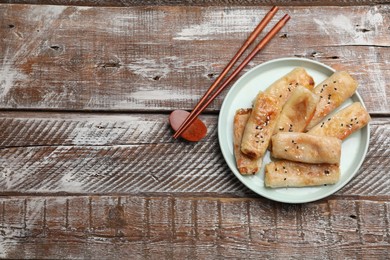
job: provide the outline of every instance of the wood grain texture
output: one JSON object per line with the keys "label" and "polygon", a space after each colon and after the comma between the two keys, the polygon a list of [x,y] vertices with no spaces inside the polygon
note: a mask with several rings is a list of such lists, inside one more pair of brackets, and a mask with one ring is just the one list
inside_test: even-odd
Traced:
{"label": "wood grain texture", "polygon": [[201,0],[124,0],[119,1],[111,0],[0,0],[0,3],[32,4],[49,5],[61,5],[84,6],[115,6],[122,7],[145,6],[180,6],[184,5],[199,6],[269,6],[273,5],[284,6],[329,6],[327,5],[336,6],[372,5],[377,4],[386,4],[390,2],[387,0],[329,0],[325,1],[315,0],[303,0],[299,1],[293,0],[276,0],[271,2],[266,0],[207,0],[209,1]]}
{"label": "wood grain texture", "polygon": [[2,258],[79,259],[89,258],[110,259],[143,259],[147,258],[180,259],[190,258],[195,259],[226,258],[239,256],[246,259],[265,259],[300,258],[305,251],[305,257],[312,259],[343,259],[347,258],[360,259],[388,259],[390,250],[389,232],[390,208],[389,201],[331,199],[300,205],[289,205],[277,203],[262,199],[195,198],[191,197],[113,196],[50,197],[42,198],[24,196],[15,198],[0,197],[1,227],[0,245]]}
{"label": "wood grain texture", "polygon": [[[0,108],[7,109],[130,111],[170,111],[176,108],[191,109],[270,7],[211,7],[181,6],[118,8],[98,8],[67,6],[4,5],[0,7],[0,33],[3,37],[0,42]],[[349,71],[360,82],[359,91],[362,95],[370,112],[386,114],[390,113],[390,98],[389,85],[390,35],[388,25],[390,21],[390,5],[330,7],[284,7],[275,19],[280,18],[285,11],[293,17],[288,24],[263,52],[250,63],[247,69],[271,59],[289,56],[305,57],[325,63],[337,69]],[[223,99],[224,93],[210,106],[208,111],[218,111]]]}
{"label": "wood grain texture", "polygon": [[[219,148],[216,129],[218,117],[210,115],[202,116],[209,129],[208,136],[199,143],[189,143],[171,138],[172,132],[168,124],[167,115],[151,114],[112,115],[98,114],[1,112],[0,117],[0,160],[0,173],[3,177],[0,181],[0,188],[3,192],[20,193],[46,193],[67,192],[72,194],[149,193],[214,193],[232,196],[255,196],[252,192],[245,188],[235,177],[226,165]],[[387,180],[390,169],[390,152],[388,148],[390,144],[390,122],[388,118],[375,118],[371,124],[371,137],[367,156],[357,176],[337,194],[352,196],[390,196],[390,187]]]}

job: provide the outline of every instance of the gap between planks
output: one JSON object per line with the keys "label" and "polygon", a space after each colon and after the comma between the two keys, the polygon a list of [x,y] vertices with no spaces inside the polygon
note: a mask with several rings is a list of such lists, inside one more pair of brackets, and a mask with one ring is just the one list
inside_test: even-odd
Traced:
{"label": "gap between planks", "polygon": [[[95,194],[87,193],[81,193],[59,192],[52,193],[46,192],[39,193],[33,192],[0,192],[0,199],[18,198],[16,199],[25,198],[58,198],[60,197],[69,199],[77,197],[88,197],[89,199],[96,198],[114,197],[119,199],[124,198],[142,198],[147,200],[150,199],[174,199],[199,200],[233,202],[244,202],[248,203],[251,201],[273,201],[253,193],[249,193],[245,194],[245,197],[232,193],[195,192],[191,193],[179,192],[143,192],[139,194],[131,194],[123,192],[93,193]],[[334,194],[322,199],[309,203],[318,203],[333,200],[356,201],[362,200],[375,202],[385,202],[390,201],[390,195],[364,195],[366,196],[358,195],[340,195]],[[289,204],[292,205],[299,205],[308,204],[307,202],[302,204]],[[276,203],[290,205],[287,203],[274,202]]]}
{"label": "gap between planks", "polygon": [[[114,116],[121,115],[125,116],[126,115],[140,114],[151,115],[169,115],[175,109],[170,110],[160,109],[151,110],[137,109],[105,109],[107,110],[102,109],[90,110],[92,109],[86,110],[76,110],[48,109],[39,109],[33,108],[35,109],[18,108],[14,109],[10,108],[0,108],[0,113],[18,113],[23,114],[28,113],[40,115],[38,114],[60,114],[67,115],[72,114],[76,115],[78,114],[83,115],[94,114],[108,116],[112,115]],[[369,113],[372,118],[376,118],[385,117],[385,118],[390,117],[390,113],[384,112],[371,112]],[[220,110],[205,109],[200,116],[205,115],[213,115],[219,116]],[[186,110],[190,112],[192,110]]]}
{"label": "gap between planks", "polygon": [[128,0],[124,1],[106,0],[86,0],[80,1],[58,0],[0,0],[0,4],[19,4],[50,5],[79,6],[91,7],[89,8],[98,7],[137,7],[160,6],[189,6],[187,5],[204,7],[217,6],[271,6],[275,5],[282,6],[346,6],[365,5],[369,6],[389,3],[385,0],[352,0],[348,1],[342,0],[325,1],[315,0],[304,1],[282,0],[277,0],[272,2],[265,0],[253,0],[249,1],[241,0],[214,0],[210,1],[198,0],[181,0],[177,1],[167,0],[161,0],[157,1],[153,0]]}

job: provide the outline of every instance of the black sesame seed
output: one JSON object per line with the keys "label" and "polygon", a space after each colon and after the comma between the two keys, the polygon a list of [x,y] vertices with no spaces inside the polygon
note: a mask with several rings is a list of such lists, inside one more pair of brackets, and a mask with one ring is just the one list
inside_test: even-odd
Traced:
{"label": "black sesame seed", "polygon": [[284,178],[284,181],[286,181],[286,178]]}

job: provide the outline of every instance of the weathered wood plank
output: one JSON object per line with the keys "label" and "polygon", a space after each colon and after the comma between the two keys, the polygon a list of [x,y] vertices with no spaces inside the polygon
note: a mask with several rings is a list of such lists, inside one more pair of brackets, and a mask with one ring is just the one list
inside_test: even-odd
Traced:
{"label": "weathered wood plank", "polygon": [[[0,112],[0,168],[0,189],[4,192],[22,193],[26,192],[49,193],[61,192],[78,193],[127,193],[136,194],[140,192],[179,193],[198,193],[207,192],[237,196],[254,195],[238,181],[228,168],[219,149],[216,130],[217,116],[208,115],[202,116],[209,129],[208,137],[197,143],[189,143],[174,139],[165,114],[117,114],[111,115],[88,113],[44,113]],[[355,196],[390,196],[389,178],[385,173],[390,172],[390,138],[390,122],[388,118],[374,118],[371,125],[371,137],[369,149],[366,159],[356,177],[337,194]]]}
{"label": "weathered wood plank", "polygon": [[329,0],[325,1],[313,0],[296,1],[292,0],[274,0],[272,3],[266,0],[214,0],[210,1],[200,0],[161,0],[157,1],[153,0],[123,0],[119,1],[111,0],[0,0],[0,3],[34,4],[47,5],[56,5],[89,6],[116,6],[121,7],[144,6],[153,6],[157,5],[162,6],[179,6],[183,5],[204,6],[253,6],[257,5],[262,6],[272,5],[287,6],[323,6],[332,5],[345,6],[366,5],[383,4],[390,3],[386,0]]}
{"label": "weathered wood plank", "polygon": [[[265,199],[232,199],[213,197],[194,198],[188,197],[110,196],[95,197],[27,197],[12,198],[4,197],[0,198],[2,222],[0,228],[0,250],[2,258],[53,258],[70,259],[91,258],[108,259],[113,257],[117,259],[171,258],[189,257],[193,259],[206,259],[218,257],[240,256],[247,259],[270,258],[274,259],[289,258],[331,259],[362,258],[385,259],[389,257],[390,248],[389,233],[389,201],[330,199],[300,205],[287,205],[269,201]],[[16,224],[14,219],[20,219]]]}
{"label": "weathered wood plank", "polygon": [[[0,108],[67,110],[169,111],[175,108],[191,109],[270,7],[211,7],[181,6],[118,8],[108,8],[20,5],[0,5],[0,33],[3,37],[0,42]],[[264,51],[249,64],[248,69],[267,60],[289,56],[307,57],[327,64],[335,68],[348,70],[360,83],[359,91],[362,95],[371,113],[390,113],[390,104],[386,101],[390,99],[389,84],[390,36],[387,24],[390,24],[389,5],[372,6],[330,7],[285,7],[275,19],[280,18],[285,11],[293,17],[288,24]],[[223,99],[223,94],[210,106],[209,111],[218,111]]]}

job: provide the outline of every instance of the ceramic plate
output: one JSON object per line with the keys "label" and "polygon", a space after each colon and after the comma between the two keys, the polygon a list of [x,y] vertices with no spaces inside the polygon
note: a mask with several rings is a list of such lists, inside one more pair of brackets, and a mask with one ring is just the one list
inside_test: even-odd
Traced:
{"label": "ceramic plate", "polygon": [[[262,196],[276,201],[290,203],[303,203],[318,200],[332,194],[347,184],[355,175],[358,171],[365,157],[368,148],[369,138],[369,125],[354,133],[342,142],[342,151],[340,167],[341,175],[339,182],[334,185],[298,188],[281,188],[273,189],[264,187],[264,166],[271,161],[269,152],[266,153],[263,159],[262,167],[258,173],[252,176],[242,176],[238,171],[236,167],[233,151],[233,121],[236,110],[240,108],[247,108],[251,107],[252,101],[259,91],[264,90],[275,81],[289,72],[296,67],[303,67],[315,79],[315,86],[333,74],[334,70],[330,67],[321,63],[307,59],[295,58],[283,58],[266,62],[253,68],[240,78],[231,88],[227,94],[222,105],[219,117],[218,128],[218,136],[221,149],[224,157],[230,169],[241,182],[253,191]],[[363,101],[357,91],[353,96],[345,101],[335,112],[354,102],[361,102],[364,106]]]}

